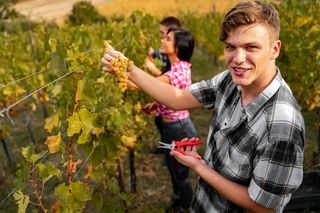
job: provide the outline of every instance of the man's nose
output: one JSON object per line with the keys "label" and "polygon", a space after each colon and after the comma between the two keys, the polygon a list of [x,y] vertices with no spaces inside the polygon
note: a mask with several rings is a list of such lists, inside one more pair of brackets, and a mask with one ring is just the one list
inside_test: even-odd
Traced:
{"label": "man's nose", "polygon": [[244,50],[240,49],[239,49],[235,51],[235,54],[233,59],[235,63],[240,64],[246,61],[246,55]]}

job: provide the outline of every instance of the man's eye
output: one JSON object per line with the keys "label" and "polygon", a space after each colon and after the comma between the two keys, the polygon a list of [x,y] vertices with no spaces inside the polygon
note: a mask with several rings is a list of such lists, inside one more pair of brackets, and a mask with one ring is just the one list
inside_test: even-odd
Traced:
{"label": "man's eye", "polygon": [[232,46],[227,46],[224,48],[229,49],[234,49],[234,47]]}
{"label": "man's eye", "polygon": [[251,49],[255,49],[257,47],[255,46],[249,46],[246,48]]}

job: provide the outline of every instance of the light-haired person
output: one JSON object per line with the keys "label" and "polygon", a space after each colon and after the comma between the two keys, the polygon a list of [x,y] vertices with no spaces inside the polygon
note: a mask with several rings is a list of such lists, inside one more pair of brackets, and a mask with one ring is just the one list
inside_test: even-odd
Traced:
{"label": "light-haired person", "polygon": [[[195,193],[191,206],[191,212],[260,212],[281,212],[289,201],[293,192],[299,187],[303,178],[304,124],[303,117],[289,87],[284,80],[275,62],[280,52],[281,42],[279,38],[280,21],[278,13],[274,7],[267,3],[256,1],[239,3],[226,14],[221,26],[220,39],[224,46],[224,54],[228,69],[209,80],[193,84],[189,90],[179,90],[161,82],[152,80],[146,73],[133,66],[128,69],[129,78],[156,100],[175,110],[201,108],[214,109],[204,155],[201,160],[175,152],[170,152],[178,161],[194,170],[199,176]],[[108,66],[103,69],[109,71],[108,62],[115,54],[111,53],[105,55],[102,61]],[[191,155],[198,156],[196,147],[189,147],[184,151]]]}

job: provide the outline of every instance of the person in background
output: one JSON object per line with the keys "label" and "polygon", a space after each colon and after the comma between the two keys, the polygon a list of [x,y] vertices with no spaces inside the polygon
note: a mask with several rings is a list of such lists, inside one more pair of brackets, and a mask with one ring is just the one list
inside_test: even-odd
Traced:
{"label": "person in background", "polygon": [[[160,51],[161,47],[155,50],[153,50],[150,46],[149,53],[152,57],[153,58],[158,58],[162,61],[163,65],[163,70],[159,70],[154,64],[154,63],[147,59],[144,65],[144,67],[147,67],[150,71],[152,73],[156,76],[160,76],[163,72],[170,70],[171,67],[167,56],[166,55],[161,53]],[[178,18],[171,16],[162,20],[160,23],[159,35],[161,39],[164,39],[166,36],[169,28],[181,28],[180,20]]]}
{"label": "person in background", "polygon": [[[190,59],[192,55],[194,47],[194,39],[191,33],[186,30],[178,28],[169,28],[166,37],[161,40],[162,46],[160,52],[168,57],[169,62],[171,65],[171,69],[157,77],[151,77],[155,80],[183,90],[188,90],[191,84],[191,66]],[[177,161],[174,157],[170,155],[170,150],[164,148],[165,160],[166,164],[171,176],[171,180],[173,188],[173,194],[171,202],[166,212],[188,212],[190,207],[193,194],[192,185],[190,179],[190,169]],[[188,110],[183,110],[179,111],[173,110],[158,102],[156,102],[156,116],[161,117],[161,134],[162,142],[170,144],[174,140],[178,141],[185,138],[192,138],[197,137],[197,132],[192,121],[190,120]],[[129,81],[128,86],[130,90],[141,91],[141,89],[135,84]]]}
{"label": "person in background", "polygon": [[[162,73],[171,69],[170,63],[168,58],[167,55],[161,53],[160,50],[161,48],[154,50],[150,47],[149,54],[150,54],[152,58],[157,58],[161,60],[163,64],[163,70],[159,70],[155,65],[154,63],[147,59],[146,60],[144,66],[145,67],[147,67],[150,71],[152,73],[156,76],[160,76]],[[161,39],[167,38],[166,37],[169,28],[181,28],[180,20],[175,17],[171,16],[163,19],[160,23],[159,35]],[[156,110],[156,104],[155,102],[153,103],[149,103],[145,106],[145,110],[144,111],[148,113],[146,114],[150,114],[153,113],[151,112]],[[155,124],[157,127],[161,137],[162,128],[162,123],[161,125],[162,120],[160,116],[155,115]],[[157,148],[149,151],[151,152],[148,153],[155,154],[163,154],[165,150]],[[167,166],[165,161],[163,161],[162,165]]]}
{"label": "person in background", "polygon": [[[129,67],[127,71],[128,78],[157,101],[175,110],[194,109],[204,107],[213,111],[205,152],[201,160],[174,151],[170,152],[179,162],[194,170],[199,176],[194,197],[189,211],[198,213],[209,212],[239,213],[246,212],[281,212],[289,201],[293,192],[299,188],[303,178],[303,159],[305,128],[302,114],[290,88],[281,76],[281,73],[275,62],[280,53],[281,41],[279,40],[280,22],[278,11],[270,4],[258,1],[239,2],[227,13],[221,25],[220,40],[224,47],[224,54],[228,69],[220,73],[209,80],[192,84],[189,90],[180,90],[155,79],[135,66]],[[109,63],[118,53],[111,52],[102,58],[102,62],[107,65],[102,70],[110,72]],[[179,149],[190,155],[198,156],[197,147],[187,146],[186,150]]]}

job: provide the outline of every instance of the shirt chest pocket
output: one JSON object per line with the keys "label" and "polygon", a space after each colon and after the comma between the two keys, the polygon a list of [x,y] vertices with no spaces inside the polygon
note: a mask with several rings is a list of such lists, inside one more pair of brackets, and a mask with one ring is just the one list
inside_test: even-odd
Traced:
{"label": "shirt chest pocket", "polygon": [[216,155],[213,160],[215,165],[214,165],[217,170],[225,177],[236,182],[246,185],[249,183],[252,176],[253,165],[250,159],[251,157],[252,150],[248,147],[249,148],[248,152],[242,152],[235,148],[235,146],[231,144],[227,141],[225,137],[220,137],[218,132],[214,135],[218,138],[216,150]]}

